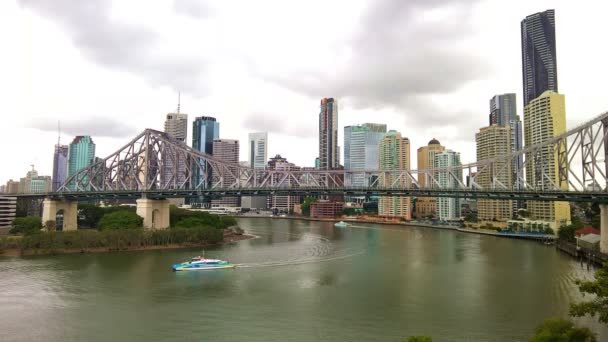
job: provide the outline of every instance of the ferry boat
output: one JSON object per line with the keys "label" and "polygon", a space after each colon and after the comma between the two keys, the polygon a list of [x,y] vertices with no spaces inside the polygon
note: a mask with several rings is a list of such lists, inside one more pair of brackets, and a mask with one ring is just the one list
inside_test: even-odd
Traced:
{"label": "ferry boat", "polygon": [[191,259],[191,261],[185,262],[178,264],[174,264],[172,267],[173,271],[184,271],[207,270],[233,268],[236,266],[236,265],[229,262],[217,259],[208,259],[198,256]]}
{"label": "ferry boat", "polygon": [[338,222],[333,225],[336,227],[347,227],[348,225],[348,224],[342,221]]}

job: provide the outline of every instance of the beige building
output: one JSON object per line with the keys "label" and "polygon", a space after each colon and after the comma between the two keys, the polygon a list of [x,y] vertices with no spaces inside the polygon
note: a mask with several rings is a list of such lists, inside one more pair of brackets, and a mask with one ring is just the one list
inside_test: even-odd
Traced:
{"label": "beige building", "polygon": [[[552,91],[546,91],[540,96],[530,101],[528,105],[524,107],[524,131],[525,145],[530,146],[542,143],[566,131],[565,96]],[[563,190],[568,190],[567,180],[560,182],[558,175],[558,154],[553,148],[542,151],[543,158],[546,162],[545,170],[546,178],[539,172],[540,166],[535,164],[535,158],[531,155],[526,155],[526,160],[529,161],[526,167],[526,181],[531,185],[548,187],[548,182],[552,182]],[[533,218],[537,220],[549,221],[554,229],[566,224],[571,222],[569,202],[552,202],[528,201],[527,208]]]}
{"label": "beige building", "polygon": [[[445,151],[445,147],[441,145],[439,141],[435,139],[432,139],[427,146],[420,147],[417,151],[417,170],[428,170],[434,168],[435,155],[444,151]],[[416,217],[420,218],[428,216],[435,216],[437,212],[437,199],[429,197],[419,197],[416,202]],[[427,184],[427,180],[424,174],[418,173],[418,182],[421,187],[432,187],[434,184]]]}
{"label": "beige building", "polygon": [[[380,142],[378,148],[378,166],[379,170],[410,170],[410,144],[409,139],[401,136],[401,134],[395,131],[389,131],[386,135]],[[378,202],[378,212],[379,216],[392,217],[400,217],[408,220],[411,219],[411,201],[410,197],[396,197],[380,196]],[[384,176],[381,174],[379,178],[379,183],[381,187],[390,187],[392,186],[405,187],[410,183],[404,178],[400,178],[396,175],[388,175]]]}
{"label": "beige building", "polygon": [[[491,125],[480,129],[476,136],[477,162],[508,154],[511,152],[510,135],[510,126]],[[477,201],[478,215],[479,220],[489,221],[493,220],[506,221],[511,218],[513,201],[495,200],[480,199]],[[484,188],[492,187],[494,178],[503,185],[510,188],[512,184],[511,165],[508,161],[500,162],[496,161],[492,166],[485,169],[476,175],[475,182]]]}

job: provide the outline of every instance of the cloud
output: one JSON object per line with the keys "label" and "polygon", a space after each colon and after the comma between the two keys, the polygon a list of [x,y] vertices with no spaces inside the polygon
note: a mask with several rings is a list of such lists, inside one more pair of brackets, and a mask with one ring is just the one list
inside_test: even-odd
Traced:
{"label": "cloud", "polygon": [[[75,136],[80,135],[90,135],[94,137],[111,137],[115,138],[132,137],[138,133],[135,128],[120,121],[105,117],[92,117],[73,119],[61,119],[61,133]],[[48,132],[57,132],[58,126],[57,121],[47,118],[43,118],[30,121],[26,125],[26,127]]]}
{"label": "cloud", "polygon": [[204,90],[201,79],[206,70],[204,60],[197,56],[193,56],[168,49],[156,32],[129,22],[121,21],[113,17],[111,11],[112,2],[104,0],[55,0],[51,1],[41,0],[19,0],[20,5],[41,15],[53,19],[63,27],[74,43],[89,58],[100,65],[138,75],[154,86],[169,86],[177,91],[188,92],[194,95],[200,95]]}
{"label": "cloud", "polygon": [[176,13],[188,16],[195,18],[205,18],[209,17],[212,12],[212,10],[205,0],[175,0],[173,3],[173,7]]}
{"label": "cloud", "polygon": [[491,71],[489,65],[476,55],[474,49],[479,47],[468,40],[474,33],[470,16],[473,8],[480,0],[381,0],[372,2],[360,20],[361,26],[335,52],[338,56],[333,65],[325,65],[321,70],[313,68],[291,72],[274,73],[272,69],[256,71],[261,77],[296,92],[315,98],[333,96],[342,99],[355,109],[380,109],[389,108],[403,114],[406,121],[415,125],[428,124],[430,118],[445,120],[458,117],[462,108],[443,104],[443,97],[455,93],[473,82],[485,79]]}
{"label": "cloud", "polygon": [[258,112],[256,113],[251,113],[245,117],[243,119],[242,123],[244,128],[252,131],[261,132],[266,132],[287,135],[300,138],[309,138],[317,134],[315,127],[307,126],[294,122],[289,122],[275,114]]}

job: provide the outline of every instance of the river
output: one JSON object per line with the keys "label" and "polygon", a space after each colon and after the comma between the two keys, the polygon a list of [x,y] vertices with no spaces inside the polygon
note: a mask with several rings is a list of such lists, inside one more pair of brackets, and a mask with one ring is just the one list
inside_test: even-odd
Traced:
{"label": "river", "polygon": [[[335,228],[332,223],[281,219],[239,218],[240,227],[259,238],[206,249],[205,256],[225,259],[242,265],[236,269],[192,272],[171,272],[170,265],[200,254],[200,250],[167,250],[14,258],[0,258],[0,341],[381,341],[400,341],[406,336],[422,334],[433,336],[434,341],[526,341],[533,333],[534,327],[548,317],[567,316],[568,304],[579,296],[573,279],[592,277],[577,262],[547,246],[532,242],[428,228],[358,224],[345,228]],[[608,339],[606,329],[588,319],[581,321],[600,334],[599,340]]]}

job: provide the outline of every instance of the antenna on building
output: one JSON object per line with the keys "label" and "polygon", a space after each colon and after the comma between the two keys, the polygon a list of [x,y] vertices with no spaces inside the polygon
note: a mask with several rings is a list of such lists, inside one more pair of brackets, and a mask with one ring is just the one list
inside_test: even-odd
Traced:
{"label": "antenna on building", "polygon": [[178,115],[180,112],[180,108],[181,96],[181,92],[178,92],[178,98],[177,113]]}
{"label": "antenna on building", "polygon": [[61,133],[60,126],[60,122],[58,119],[58,142],[57,144],[59,147],[60,143],[60,137]]}

